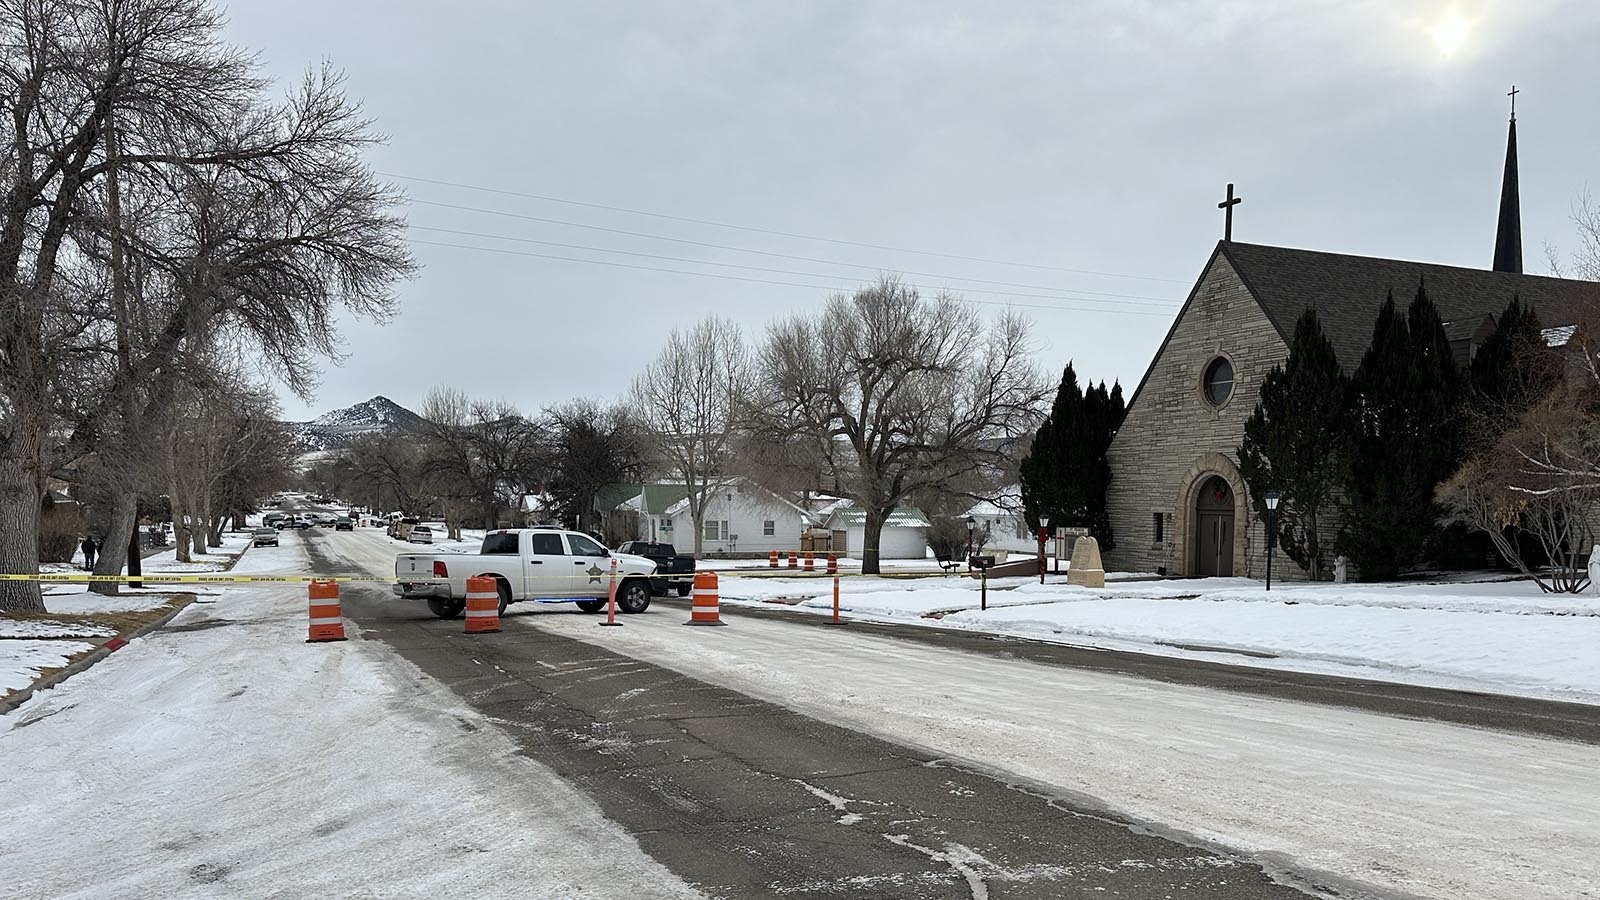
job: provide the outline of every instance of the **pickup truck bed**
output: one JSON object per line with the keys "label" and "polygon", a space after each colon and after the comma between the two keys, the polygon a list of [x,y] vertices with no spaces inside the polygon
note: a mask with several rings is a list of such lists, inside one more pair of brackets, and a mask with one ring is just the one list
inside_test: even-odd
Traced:
{"label": "pickup truck bed", "polygon": [[688,596],[692,587],[692,577],[696,569],[696,559],[691,555],[678,555],[673,544],[659,542],[639,541],[631,541],[620,544],[617,551],[646,558],[655,563],[655,571],[651,580],[651,587],[654,595],[667,596],[675,591],[679,597]]}

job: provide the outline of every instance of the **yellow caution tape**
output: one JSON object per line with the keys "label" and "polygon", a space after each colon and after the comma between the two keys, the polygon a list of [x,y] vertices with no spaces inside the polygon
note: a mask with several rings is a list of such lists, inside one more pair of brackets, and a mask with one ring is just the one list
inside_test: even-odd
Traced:
{"label": "yellow caution tape", "polygon": [[155,573],[137,576],[54,573],[23,574],[11,573],[0,573],[0,581],[33,581],[49,583],[116,583],[139,582],[164,583],[305,583],[315,581],[396,583],[403,581],[407,583],[419,583],[443,579],[424,578],[400,579],[392,577],[293,575],[246,575]]}

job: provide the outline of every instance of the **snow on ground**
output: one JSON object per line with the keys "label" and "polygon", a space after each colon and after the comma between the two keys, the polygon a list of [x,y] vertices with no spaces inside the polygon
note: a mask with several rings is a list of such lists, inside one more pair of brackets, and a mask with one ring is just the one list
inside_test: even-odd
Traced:
{"label": "snow on ground", "polygon": [[116,634],[116,630],[104,626],[78,623],[68,623],[49,620],[0,618],[0,639],[29,638],[38,638],[109,637]]}
{"label": "snow on ground", "polygon": [[969,762],[1075,803],[1098,803],[1164,833],[1196,836],[1253,855],[1272,868],[1340,887],[1337,878],[1358,880],[1392,894],[1455,900],[1565,900],[1600,896],[1593,848],[1600,845],[1600,747],[990,657],[885,638],[846,627],[834,630],[746,616],[721,629],[681,628],[682,616],[649,614],[629,618],[626,628],[598,629],[582,617],[532,614],[507,618],[508,627],[553,631],[940,756],[952,767]]}
{"label": "snow on ground", "polygon": [[[93,649],[94,644],[72,640],[33,639],[7,639],[0,642],[0,696],[29,686],[44,670],[65,667],[72,656]],[[0,731],[8,726],[0,723]]]}
{"label": "snow on ground", "polygon": [[[1099,590],[1070,586],[1053,575],[1045,586],[1030,578],[991,579],[986,612],[979,612],[978,583],[968,578],[907,579],[852,577],[841,580],[841,612],[855,618],[904,621],[1095,647],[1198,658],[1244,665],[1600,703],[1600,599],[1590,595],[1548,595],[1529,581],[1284,585],[1267,592],[1261,582],[1240,578],[1114,582]],[[804,612],[831,612],[831,579],[767,578],[728,575],[721,580],[721,596],[730,603],[781,600]]]}
{"label": "snow on ground", "polygon": [[375,641],[305,644],[304,591],[291,586],[224,587],[216,604],[189,606],[168,629],[136,640],[98,665],[0,718],[0,829],[0,864],[7,898],[184,898],[296,896],[396,896],[616,898],[687,898],[699,895],[641,852],[636,842],[551,771],[517,754],[514,744],[440,685]]}

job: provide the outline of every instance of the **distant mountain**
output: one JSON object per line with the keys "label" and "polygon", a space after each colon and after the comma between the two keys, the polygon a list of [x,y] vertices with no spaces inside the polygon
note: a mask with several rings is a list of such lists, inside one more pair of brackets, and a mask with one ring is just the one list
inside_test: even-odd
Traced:
{"label": "distant mountain", "polygon": [[310,421],[291,424],[305,452],[337,450],[348,446],[358,436],[375,433],[414,433],[426,427],[426,420],[386,397],[380,395],[348,407],[330,411]]}

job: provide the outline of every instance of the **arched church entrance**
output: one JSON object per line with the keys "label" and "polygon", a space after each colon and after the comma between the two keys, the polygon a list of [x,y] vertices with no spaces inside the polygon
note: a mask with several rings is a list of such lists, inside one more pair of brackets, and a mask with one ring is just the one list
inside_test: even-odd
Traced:
{"label": "arched church entrance", "polygon": [[1220,476],[1214,475],[1204,481],[1195,499],[1195,576],[1232,576],[1234,556],[1235,500],[1234,493],[1228,482]]}

